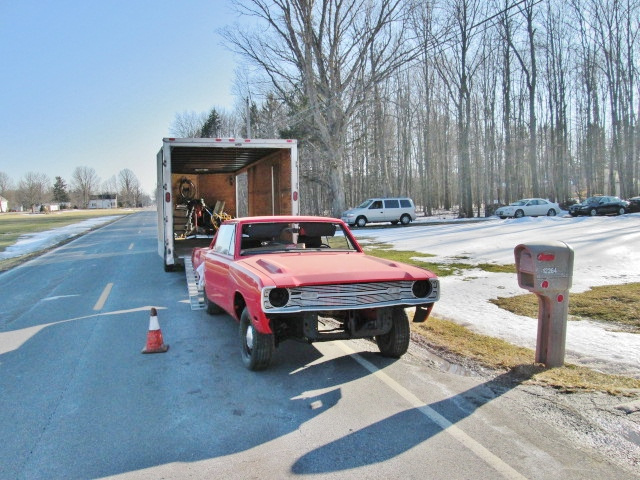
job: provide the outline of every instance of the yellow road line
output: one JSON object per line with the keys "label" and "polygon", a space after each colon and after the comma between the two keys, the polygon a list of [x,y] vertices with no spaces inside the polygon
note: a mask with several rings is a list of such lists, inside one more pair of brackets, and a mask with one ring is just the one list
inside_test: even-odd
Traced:
{"label": "yellow road line", "polygon": [[113,286],[113,283],[108,283],[105,287],[97,302],[96,303],[93,308],[94,312],[102,309],[108,298],[110,293]]}

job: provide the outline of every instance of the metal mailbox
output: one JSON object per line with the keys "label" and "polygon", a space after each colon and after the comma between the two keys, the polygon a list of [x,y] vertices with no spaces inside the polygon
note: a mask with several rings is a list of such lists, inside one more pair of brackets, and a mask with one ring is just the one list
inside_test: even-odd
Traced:
{"label": "metal mailbox", "polygon": [[574,257],[573,249],[564,242],[538,242],[518,245],[514,250],[519,287],[529,290],[534,293],[546,294],[550,292],[565,291],[571,289]]}
{"label": "metal mailbox", "polygon": [[536,362],[543,363],[549,367],[563,366],[564,362],[569,291],[572,284],[574,253],[572,248],[564,242],[555,241],[521,244],[515,247],[514,251],[518,281],[519,286],[537,295],[539,307],[538,316],[538,333],[536,351]]}

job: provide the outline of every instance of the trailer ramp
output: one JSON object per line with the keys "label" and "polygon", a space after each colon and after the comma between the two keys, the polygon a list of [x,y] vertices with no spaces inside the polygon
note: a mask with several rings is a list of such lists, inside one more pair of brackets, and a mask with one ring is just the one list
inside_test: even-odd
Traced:
{"label": "trailer ramp", "polygon": [[186,279],[191,310],[205,310],[204,293],[203,289],[199,288],[197,275],[194,269],[190,256],[181,257],[184,262]]}

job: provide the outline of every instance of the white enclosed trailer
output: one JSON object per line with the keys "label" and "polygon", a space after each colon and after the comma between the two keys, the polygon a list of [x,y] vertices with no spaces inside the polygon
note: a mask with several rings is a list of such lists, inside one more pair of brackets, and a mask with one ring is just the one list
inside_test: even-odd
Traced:
{"label": "white enclosed trailer", "polygon": [[164,261],[165,270],[172,270],[174,266],[183,263],[183,258],[189,255],[194,247],[208,245],[215,229],[199,227],[192,209],[202,206],[207,213],[216,207],[230,217],[269,215],[299,215],[299,196],[297,140],[263,139],[164,138],[162,146],[157,155],[157,177],[158,253]]}

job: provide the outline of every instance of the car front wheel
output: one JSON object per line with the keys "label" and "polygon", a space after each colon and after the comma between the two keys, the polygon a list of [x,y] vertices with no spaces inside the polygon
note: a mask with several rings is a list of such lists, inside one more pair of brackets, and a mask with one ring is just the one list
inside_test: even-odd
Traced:
{"label": "car front wheel", "polygon": [[514,217],[517,218],[522,218],[524,215],[524,211],[520,209],[519,209],[515,212]]}
{"label": "car front wheel", "polygon": [[392,318],[392,326],[390,331],[383,335],[376,335],[375,340],[382,355],[388,357],[398,358],[408,351],[410,339],[410,327],[407,315],[403,307],[393,307],[391,312]]}
{"label": "car front wheel", "polygon": [[245,308],[241,314],[239,331],[240,330],[241,351],[242,361],[246,368],[253,371],[266,369],[269,365],[275,348],[273,335],[269,334],[263,334],[257,331],[253,325],[247,308]]}
{"label": "car front wheel", "polygon": [[362,216],[360,217],[358,217],[356,221],[356,225],[361,228],[366,226],[367,222],[366,218]]}

